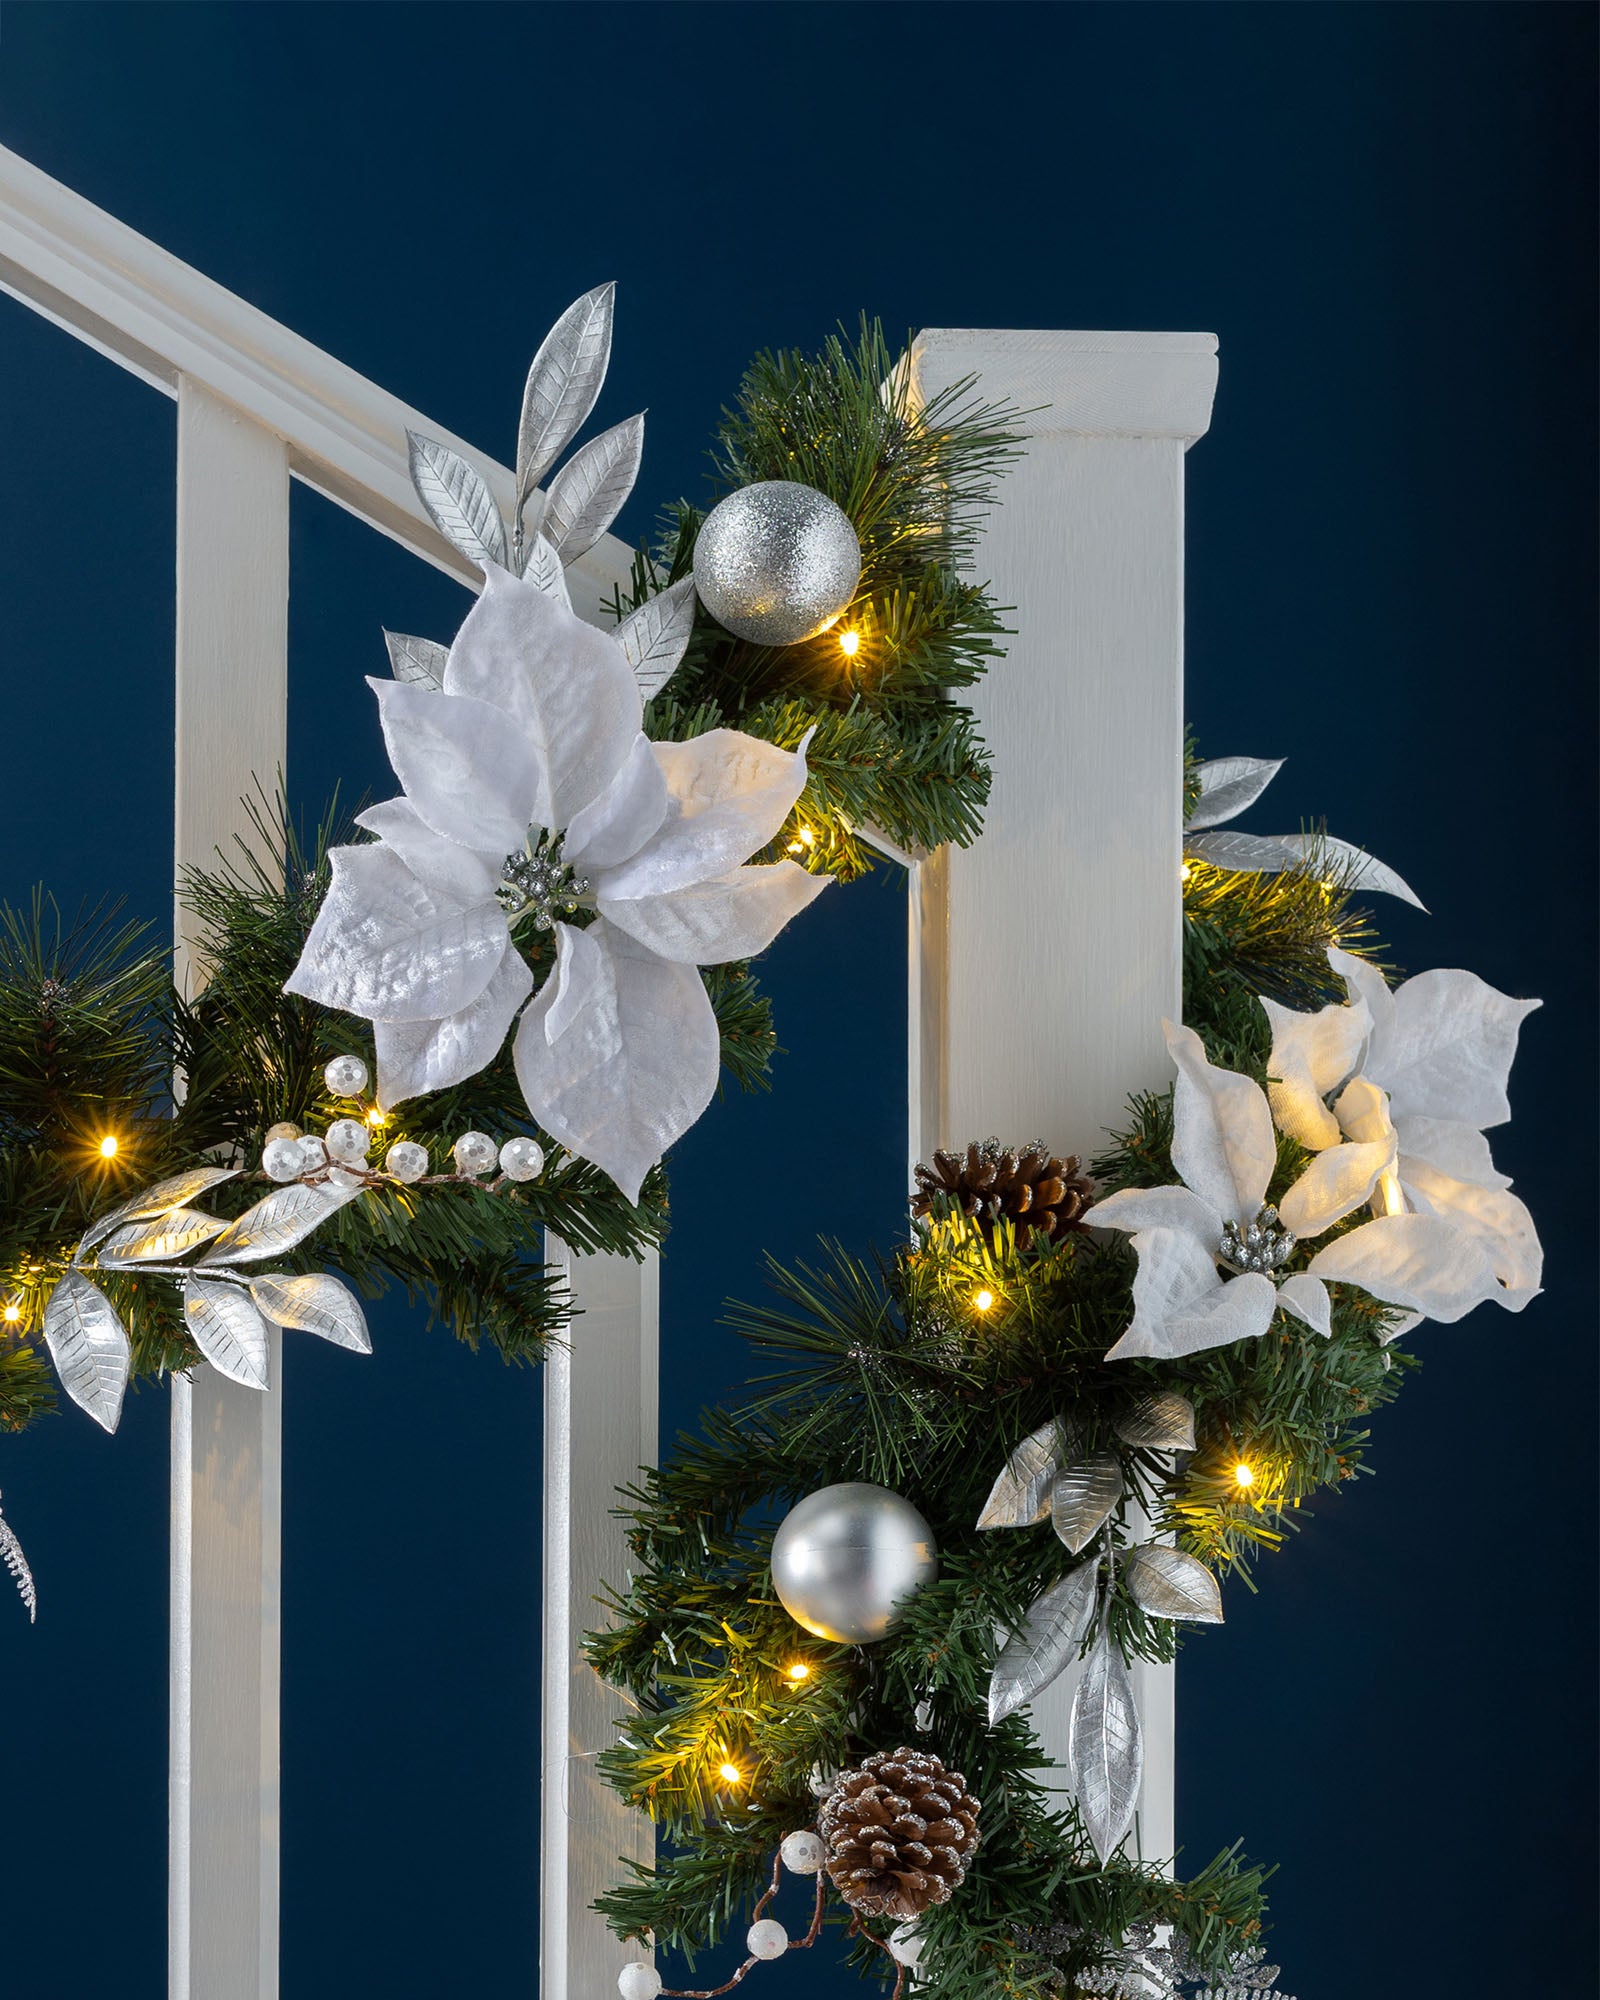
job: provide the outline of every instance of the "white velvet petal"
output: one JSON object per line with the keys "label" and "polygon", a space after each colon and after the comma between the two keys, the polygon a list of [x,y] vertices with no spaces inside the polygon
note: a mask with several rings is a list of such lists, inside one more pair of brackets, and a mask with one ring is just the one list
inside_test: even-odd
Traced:
{"label": "white velvet petal", "polygon": [[1500,1291],[1482,1244],[1442,1216],[1416,1214],[1383,1216],[1346,1234],[1316,1254],[1309,1267],[1310,1273],[1327,1281],[1354,1283],[1381,1301],[1420,1313],[1426,1318],[1445,1323],[1454,1322]]}
{"label": "white velvet petal", "polygon": [[1278,1286],[1278,1304],[1323,1337],[1331,1337],[1331,1300],[1325,1284],[1305,1271],[1291,1275]]}
{"label": "white velvet petal", "polygon": [[683,743],[658,743],[655,747],[673,805],[664,826],[634,857],[596,882],[596,893],[617,899],[643,897],[722,877],[766,845],[779,832],[807,781],[804,748],[791,753],[738,731],[717,728]]}
{"label": "white velvet petal", "polygon": [[1419,1117],[1407,1117],[1394,1120],[1403,1178],[1407,1159],[1427,1162],[1434,1170],[1484,1188],[1499,1189],[1511,1186],[1511,1179],[1494,1169],[1487,1137],[1477,1128],[1457,1122]]}
{"label": "white velvet petal", "polygon": [[596,1162],[636,1202],[645,1175],[666,1149],[698,1120],[716,1090],[721,1046],[716,1019],[698,973],[690,966],[670,964],[641,947],[602,919],[581,934],[594,951],[588,962],[589,1002],[564,1009],[560,1031],[546,1033],[557,986],[554,975],[524,1012],[515,1043],[515,1064],[527,1103],[538,1123],[575,1154]]}
{"label": "white velvet petal", "polygon": [[668,814],[669,800],[665,779],[649,739],[641,732],[636,738],[624,762],[603,792],[571,817],[563,843],[563,858],[578,870],[591,876],[627,860],[657,832]]}
{"label": "white velvet petal", "polygon": [[533,973],[519,952],[510,948],[482,994],[467,1007],[438,1021],[414,1022],[377,1021],[374,1026],[379,1104],[386,1109],[412,1098],[460,1083],[484,1070],[497,1057],[516,1014],[533,991]]}
{"label": "white velvet petal", "polygon": [[1211,1253],[1218,1251],[1223,1225],[1221,1216],[1188,1187],[1166,1186],[1148,1189],[1125,1189],[1109,1195],[1091,1207],[1082,1219],[1088,1226],[1114,1228],[1128,1233],[1159,1228],[1180,1231]]}
{"label": "white velvet petal", "polygon": [[296,967],[284,990],[369,1019],[428,1022],[462,1010],[481,995],[507,951],[509,939],[505,916],[492,900],[464,907],[424,885],[392,848],[382,843],[331,849],[332,881]]}
{"label": "white velvet petal", "polygon": [[1367,1077],[1357,1077],[1350,1082],[1334,1102],[1333,1110],[1341,1130],[1351,1140],[1365,1144],[1393,1144],[1394,1131],[1387,1094]]}
{"label": "white velvet petal", "polygon": [[1105,1358],[1176,1357],[1228,1345],[1266,1333],[1276,1309],[1276,1288],[1267,1277],[1255,1273],[1224,1281],[1219,1277],[1214,1260],[1187,1232],[1158,1228],[1138,1233],[1133,1241],[1139,1260],[1133,1288],[1134,1316],[1128,1329]]}
{"label": "white velvet petal", "polygon": [[368,807],[356,816],[357,825],[380,836],[431,890],[465,904],[492,899],[499,876],[500,854],[475,852],[435,833],[423,820],[412,802],[403,796]]}
{"label": "white velvet petal", "polygon": [[1163,1022],[1167,1046],[1179,1070],[1174,1099],[1173,1165],[1185,1183],[1226,1220],[1251,1221],[1262,1203],[1276,1163],[1276,1138],[1267,1096],[1250,1077],[1212,1066],[1195,1031]]}
{"label": "white velvet petal", "polygon": [[559,828],[604,791],[628,755],[639,730],[643,703],[632,670],[615,639],[578,619],[560,600],[490,563],[484,592],[460,629],[446,664],[444,683],[447,694],[476,697],[511,715],[531,745],[541,771],[532,823]]}
{"label": "white velvet petal", "polygon": [[427,826],[444,838],[477,852],[506,854],[521,847],[530,825],[546,823],[539,819],[540,770],[531,745],[500,710],[475,699],[436,692],[413,684],[370,680],[379,700],[384,735],[392,764],[407,797]]}
{"label": "white velvet petal", "polygon": [[618,927],[663,958],[676,963],[710,965],[749,958],[766,949],[778,932],[828,885],[830,877],[812,874],[792,861],[741,868],[717,881],[693,885],[659,896],[630,899],[598,898],[598,908]]}
{"label": "white velvet petal", "polygon": [[1344,980],[1351,1002],[1365,1002],[1374,1032],[1387,1025],[1394,1014],[1394,996],[1382,972],[1368,961],[1335,947],[1329,947],[1327,954],[1330,966]]}
{"label": "white velvet petal", "polygon": [[1395,1147],[1392,1135],[1388,1140],[1370,1144],[1343,1143],[1318,1154],[1278,1204],[1281,1221],[1297,1238],[1310,1240],[1369,1201],[1379,1179],[1394,1163]]}
{"label": "white velvet petal", "polygon": [[1480,1128],[1502,1123],[1511,1116],[1506,1087],[1521,1022],[1541,1002],[1510,998],[1468,971],[1437,968],[1414,977],[1395,990],[1393,1017],[1374,1033],[1365,1066],[1366,1073],[1388,1090],[1395,1116],[1418,1115],[1464,1123]]}
{"label": "white velvet petal", "polygon": [[1482,1248],[1500,1287],[1496,1301],[1512,1310],[1520,1310],[1541,1290],[1543,1254],[1535,1226],[1525,1203],[1504,1189],[1489,1189],[1446,1175],[1422,1161],[1401,1159],[1400,1184],[1421,1208],[1449,1221],[1473,1236]]}
{"label": "white velvet petal", "polygon": [[1313,1151],[1338,1143],[1340,1127],[1323,1100],[1354,1073],[1371,1024],[1365,1004],[1327,1006],[1313,1013],[1300,1013],[1262,997],[1261,1002],[1274,1036],[1268,1063],[1268,1098],[1278,1128]]}
{"label": "white velvet petal", "polygon": [[557,947],[556,971],[540,996],[549,1000],[543,1012],[543,1033],[550,1045],[574,1032],[586,1036],[593,1061],[605,1061],[617,1055],[623,1046],[613,964],[592,927],[585,929],[559,923],[554,927]]}

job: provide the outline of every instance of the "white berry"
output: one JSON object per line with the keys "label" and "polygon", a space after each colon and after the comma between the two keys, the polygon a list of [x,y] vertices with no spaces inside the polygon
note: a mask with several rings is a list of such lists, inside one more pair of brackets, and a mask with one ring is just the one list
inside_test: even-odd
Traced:
{"label": "white berry", "polygon": [[655,2000],[663,1985],[662,1976],[651,1963],[631,1962],[623,1967],[618,1976],[618,1988],[623,2000]]}
{"label": "white berry", "polygon": [[822,1869],[826,1854],[824,1842],[816,1832],[809,1830],[799,1830],[789,1834],[782,1841],[780,1851],[783,1864],[789,1871],[803,1875],[815,1875]]}
{"label": "white berry", "polygon": [[366,1159],[370,1146],[370,1133],[363,1121],[342,1117],[331,1124],[325,1136],[325,1145],[331,1158],[348,1165],[358,1164]]}
{"label": "white berry", "polygon": [[361,1058],[351,1055],[342,1055],[331,1060],[325,1067],[324,1079],[328,1092],[336,1098],[354,1098],[366,1089],[369,1076],[367,1065]]}
{"label": "white berry", "polygon": [[300,1141],[296,1138],[280,1137],[269,1139],[263,1150],[261,1167],[273,1181],[283,1183],[296,1179],[304,1169],[304,1158]]}
{"label": "white berry", "polygon": [[391,1146],[385,1158],[385,1166],[388,1173],[403,1183],[417,1182],[428,1172],[429,1158],[425,1147],[413,1141],[402,1140]]}
{"label": "white berry", "polygon": [[301,1157],[301,1172],[317,1172],[326,1164],[327,1154],[322,1138],[314,1134],[305,1134],[299,1142]]}
{"label": "white berry", "polygon": [[497,1163],[498,1153],[492,1138],[480,1131],[468,1131],[460,1136],[454,1144],[453,1153],[458,1173],[470,1177],[478,1177],[491,1172]]}
{"label": "white berry", "polygon": [[264,1135],[265,1142],[271,1142],[275,1140],[294,1141],[301,1137],[301,1129],[292,1122],[284,1121],[273,1124]]}
{"label": "white berry", "polygon": [[747,1947],[752,1956],[760,1960],[774,1960],[782,1956],[790,1946],[787,1932],[782,1924],[772,1919],[761,1919],[752,1924],[747,1934]]}
{"label": "white berry", "polygon": [[535,1140],[525,1136],[517,1136],[507,1141],[500,1149],[498,1158],[501,1171],[514,1181],[529,1181],[535,1179],[543,1170],[545,1159],[543,1150]]}
{"label": "white berry", "polygon": [[914,1921],[906,1921],[897,1926],[888,1939],[888,1950],[897,1963],[911,1969],[918,1968],[924,1949],[924,1940],[918,1932]]}

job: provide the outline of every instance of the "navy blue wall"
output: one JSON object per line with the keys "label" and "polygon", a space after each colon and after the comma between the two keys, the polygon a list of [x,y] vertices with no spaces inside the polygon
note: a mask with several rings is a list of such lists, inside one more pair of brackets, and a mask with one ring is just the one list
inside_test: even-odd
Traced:
{"label": "navy blue wall", "polygon": [[[1548,1292],[1520,1320],[1495,1312],[1417,1336],[1429,1366],[1376,1429],[1377,1479],[1320,1513],[1182,1667],[1180,1829],[1194,1861],[1234,1838],[1279,1861],[1276,1946],[1301,2000],[1533,1989],[1508,1968],[1541,1931],[1544,1988],[1591,1985],[1593,1216],[1593,12],[1585,6],[8,6],[0,10],[0,140],[448,425],[503,456],[530,345],[575,292],[615,275],[623,315],[605,413],[651,408],[646,470],[625,532],[698,479],[702,442],[752,349],[814,340],[865,305],[888,323],[1212,328],[1224,357],[1213,432],[1189,459],[1189,712],[1208,751],[1290,756],[1257,827],[1320,815],[1403,870],[1434,912],[1384,911],[1403,965],[1460,964],[1548,1004],[1528,1027],[1499,1158],[1536,1209],[1552,1256]],[[371,1362],[298,1344],[286,1376],[285,2000],[534,1990],[539,1386],[392,1313]],[[160,923],[170,843],[171,407],[20,308],[0,300],[0,598],[5,604],[0,896],[47,878],[68,903],[109,891]],[[30,1909],[0,1945],[5,2000],[152,1999],[163,1990],[165,1397],[142,1394],[112,1445],[72,1412],[0,1452],[0,1490],[42,1578],[36,1631],[0,1603],[0,1677],[8,1707],[0,1840]],[[887,880],[831,894],[771,954],[785,1057],[771,1096],[719,1106],[678,1153],[663,1428],[744,1372],[719,1302],[759,1288],[759,1251],[800,1255],[818,1232],[885,1240],[899,1217],[901,897]],[[448,633],[465,598],[311,496],[296,495],[291,775],[300,802],[383,781],[368,694],[379,625]],[[821,1991],[805,1961],[761,1977],[763,1992]]]}

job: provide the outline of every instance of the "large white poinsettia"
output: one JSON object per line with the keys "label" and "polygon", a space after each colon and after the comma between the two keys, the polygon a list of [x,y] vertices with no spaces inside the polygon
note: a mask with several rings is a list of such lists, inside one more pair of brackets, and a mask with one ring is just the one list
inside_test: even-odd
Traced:
{"label": "large white poinsettia", "polygon": [[[563,600],[488,563],[486,588],[451,647],[441,688],[375,680],[385,740],[404,794],[359,815],[376,842],[333,850],[331,886],[287,990],[374,1022],[380,1099],[388,1105],[465,1080],[493,1060],[518,1014],[515,1067],[533,1118],[570,1151],[598,1163],[634,1201],[646,1172],[709,1104],[720,1068],[718,1025],[697,968],[756,954],[827,882],[791,862],[743,866],[777,834],[806,784],[805,756],[723,728],[682,743],[652,743],[641,733],[642,697],[631,665],[615,638],[578,620]],[[523,921],[554,929],[557,965],[539,992],[511,933]],[[598,913],[585,927],[560,919],[581,910]]]}
{"label": "large white poinsettia", "polygon": [[1334,948],[1329,961],[1345,981],[1349,1000],[1306,1015],[1262,1000],[1273,1031],[1268,1090],[1276,1123],[1323,1160],[1339,1154],[1359,1165],[1347,1214],[1369,1202],[1378,1213],[1319,1252],[1308,1269],[1323,1278],[1352,1283],[1418,1317],[1452,1322],[1487,1300],[1518,1311],[1539,1291],[1543,1257],[1531,1216],[1493,1164],[1483,1130],[1510,1118],[1507,1083],[1521,1022],[1540,1002],[1512,999],[1465,970],[1431,970],[1391,990],[1377,968]]}

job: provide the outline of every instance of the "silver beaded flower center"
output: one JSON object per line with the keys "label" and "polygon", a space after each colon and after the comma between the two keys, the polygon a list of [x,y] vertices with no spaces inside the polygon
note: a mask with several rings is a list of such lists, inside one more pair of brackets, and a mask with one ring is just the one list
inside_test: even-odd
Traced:
{"label": "silver beaded flower center", "polygon": [[1297,1238],[1280,1225],[1277,1209],[1270,1204],[1262,1207],[1254,1220],[1243,1226],[1231,1221],[1225,1223],[1218,1248],[1218,1259],[1239,1274],[1251,1273],[1271,1274],[1279,1270],[1295,1250]]}
{"label": "silver beaded flower center", "polygon": [[559,917],[574,915],[590,885],[588,879],[580,876],[562,858],[560,836],[532,829],[525,847],[506,856],[495,894],[512,923],[525,918],[540,930],[551,930]]}

